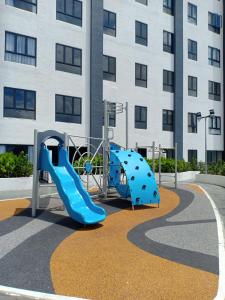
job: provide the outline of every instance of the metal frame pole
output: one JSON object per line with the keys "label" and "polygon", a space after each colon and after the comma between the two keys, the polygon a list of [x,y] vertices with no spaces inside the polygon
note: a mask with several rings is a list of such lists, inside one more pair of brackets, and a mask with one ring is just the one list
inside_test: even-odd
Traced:
{"label": "metal frame pole", "polygon": [[109,120],[108,107],[108,103],[105,99],[104,102],[104,134],[103,153],[103,189],[104,197],[106,200],[108,189],[107,191],[108,185],[108,160],[109,142],[108,136],[109,126]]}
{"label": "metal frame pole", "polygon": [[205,117],[205,174],[209,173],[208,172],[208,168],[207,157],[207,117]]}
{"label": "metal frame pole", "polygon": [[155,173],[155,143],[153,140],[152,147],[152,165],[153,173]]}
{"label": "metal frame pole", "polygon": [[129,145],[129,135],[128,124],[129,126],[128,121],[128,102],[126,102],[125,110],[126,112],[126,151],[128,149]]}
{"label": "metal frame pole", "polygon": [[32,217],[35,217],[36,215],[36,209],[39,208],[39,180],[38,161],[38,152],[37,154],[38,149],[37,145],[38,141],[38,131],[36,130],[34,130],[34,137],[33,156],[33,179],[32,198]]}
{"label": "metal frame pole", "polygon": [[179,144],[175,143],[175,189],[177,189],[177,174],[178,176],[177,171],[177,153],[178,145]]}
{"label": "metal frame pole", "polygon": [[161,144],[159,144],[159,187],[161,187]]}

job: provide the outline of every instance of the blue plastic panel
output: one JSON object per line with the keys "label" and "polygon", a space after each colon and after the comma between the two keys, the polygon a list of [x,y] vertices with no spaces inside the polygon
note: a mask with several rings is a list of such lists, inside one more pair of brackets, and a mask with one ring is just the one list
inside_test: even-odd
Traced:
{"label": "blue plastic panel", "polygon": [[49,172],[52,178],[56,185],[59,194],[64,203],[70,217],[76,221],[85,224],[95,224],[103,221],[106,217],[106,213],[104,209],[99,206],[95,205],[91,198],[89,194],[84,188],[82,183],[78,175],[70,163],[68,159],[68,154],[66,149],[59,148],[59,166],[53,166],[50,156],[49,151],[46,147],[42,145],[40,161],[41,161],[41,169]]}
{"label": "blue plastic panel", "polygon": [[[144,158],[138,153],[132,150],[121,150],[116,144],[112,144],[110,148],[110,172],[109,185],[114,186],[122,197],[126,198],[131,197],[132,205],[155,204],[160,204],[160,197],[156,181],[153,173],[150,167]],[[120,178],[122,169],[123,169],[126,175],[127,180],[127,184],[121,184]]]}

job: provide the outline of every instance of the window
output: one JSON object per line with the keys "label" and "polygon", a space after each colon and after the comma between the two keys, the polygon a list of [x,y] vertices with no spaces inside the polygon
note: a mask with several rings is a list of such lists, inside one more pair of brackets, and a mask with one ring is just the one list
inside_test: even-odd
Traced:
{"label": "window", "polygon": [[116,80],[116,58],[114,57],[104,55],[103,58],[103,78],[104,80],[113,81],[115,82]]}
{"label": "window", "polygon": [[15,145],[11,144],[9,145],[5,145],[5,151],[8,152],[12,152],[16,155],[18,156],[21,152],[24,152],[25,155],[28,155],[28,146],[26,145]]}
{"label": "window", "polygon": [[32,119],[36,119],[36,92],[34,91],[5,87],[4,90],[4,117],[17,118]]}
{"label": "window", "polygon": [[23,64],[26,64],[36,66],[36,39],[31,37],[26,36],[10,32],[6,32],[5,35],[5,60]]}
{"label": "window", "polygon": [[147,129],[147,107],[137,106],[135,106],[135,128],[140,129]]}
{"label": "window", "polygon": [[55,116],[55,120],[59,122],[76,123],[81,124],[82,108],[82,102],[81,98],[61,95],[56,95],[55,98],[55,112],[56,112]]}
{"label": "window", "polygon": [[163,31],[163,51],[171,53],[174,53],[174,34],[166,31]]}
{"label": "window", "polygon": [[110,110],[109,115],[109,126],[112,127],[116,127],[116,103],[108,103],[109,105]]}
{"label": "window", "polygon": [[210,163],[222,161],[222,152],[220,151],[207,151],[207,162]]}
{"label": "window", "polygon": [[13,6],[20,9],[28,11],[35,13],[37,13],[37,0],[6,0],[5,4],[6,3],[8,5]]}
{"label": "window", "polygon": [[208,82],[208,89],[209,99],[217,101],[221,101],[221,84],[217,82],[209,81]]}
{"label": "window", "polygon": [[216,48],[210,47],[209,45],[208,50],[208,63],[211,65],[218,67],[220,67],[220,50]]}
{"label": "window", "polygon": [[188,20],[189,22],[197,25],[197,6],[191,3],[188,3]]}
{"label": "window", "polygon": [[104,20],[103,18],[104,22],[103,27],[104,33],[112,36],[116,36],[116,14],[112,12],[105,10],[104,11]]}
{"label": "window", "polygon": [[209,134],[214,135],[221,135],[221,117],[215,116],[209,119]]}
{"label": "window", "polygon": [[57,0],[56,3],[56,19],[59,20],[72,24],[80,26],[82,26],[82,2],[78,0]]}
{"label": "window", "polygon": [[147,88],[147,65],[139,64],[140,63],[135,63],[135,85],[141,87]]}
{"label": "window", "polygon": [[174,112],[170,110],[163,110],[163,130],[166,131],[173,131],[174,129]]}
{"label": "window", "polygon": [[56,70],[72,73],[81,75],[82,73],[82,50],[68,46],[63,45],[59,44],[56,44]]}
{"label": "window", "polygon": [[188,42],[188,57],[189,59],[197,61],[197,42],[189,39]]}
{"label": "window", "polygon": [[163,0],[163,11],[166,13],[173,15],[174,7],[174,5],[173,0]]}
{"label": "window", "polygon": [[163,70],[163,91],[165,91],[173,93],[174,91],[174,72],[166,70]]}
{"label": "window", "polygon": [[188,162],[193,162],[193,161],[197,162],[197,155],[198,151],[196,150],[188,150]]}
{"label": "window", "polygon": [[193,97],[197,97],[197,77],[189,76],[188,77],[188,95]]}
{"label": "window", "polygon": [[139,44],[147,46],[148,44],[148,25],[144,23],[138,22],[140,21],[135,21],[135,28],[136,36],[135,41],[138,45]]}
{"label": "window", "polygon": [[175,157],[175,150],[173,149],[164,149],[164,153],[166,153],[166,158],[170,158],[174,159]]}
{"label": "window", "polygon": [[188,113],[188,132],[191,133],[197,133],[197,117],[195,113]]}
{"label": "window", "polygon": [[148,0],[135,0],[135,1],[147,6],[148,4]]}
{"label": "window", "polygon": [[220,15],[209,12],[208,15],[208,28],[209,30],[214,32],[220,34],[220,30],[222,26],[222,17]]}

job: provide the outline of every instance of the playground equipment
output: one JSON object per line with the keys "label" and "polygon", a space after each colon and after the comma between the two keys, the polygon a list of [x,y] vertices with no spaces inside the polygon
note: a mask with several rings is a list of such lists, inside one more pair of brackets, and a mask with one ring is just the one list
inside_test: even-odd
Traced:
{"label": "playground equipment", "polygon": [[[104,140],[100,138],[96,138],[79,136],[68,135],[68,153],[71,147],[73,148],[74,152],[72,160],[72,164],[76,172],[79,176],[84,185],[87,190],[92,192],[92,197],[100,197],[105,196],[106,192],[103,186],[104,162],[102,155],[105,150]],[[81,150],[85,148],[85,151]]]}
{"label": "playground equipment", "polygon": [[[160,204],[160,197],[154,175],[149,166],[142,156],[133,150],[128,150],[128,104],[125,105],[120,103],[114,105],[104,100],[104,139],[90,137],[72,136],[54,131],[38,132],[35,129],[34,144],[33,190],[32,197],[32,216],[36,216],[36,209],[39,208],[39,179],[40,171],[45,171],[49,172],[57,188],[59,194],[69,214],[74,220],[84,224],[95,224],[101,222],[107,217],[104,209],[94,204],[88,192],[89,188],[89,180],[90,176],[97,185],[99,191],[98,196],[103,196],[107,199],[108,187],[115,187],[119,194],[124,198],[130,198],[133,208],[138,205],[151,204]],[[126,149],[109,142],[114,138],[108,135],[112,130],[109,126],[109,117],[111,113],[122,113],[126,111]],[[58,151],[59,158],[57,167],[53,165],[46,143],[50,139],[54,139],[59,142]],[[75,148],[72,164],[69,161],[70,144]],[[98,154],[101,159],[97,166],[94,161]],[[81,153],[80,148],[85,145],[87,151]],[[86,143],[80,143],[79,139],[83,139]]]}
{"label": "playground equipment", "polygon": [[[124,150],[120,147],[114,144],[110,144],[110,172],[109,185],[115,187],[120,195],[124,198],[131,197],[132,207],[139,205],[152,204],[160,204],[160,199],[157,185],[155,180],[154,175],[146,161],[142,156],[133,150]],[[123,179],[121,182],[121,175]]]}
{"label": "playground equipment", "polygon": [[[32,216],[36,216],[36,209],[38,208],[39,196],[39,170],[48,171],[56,185],[59,194],[71,218],[83,224],[95,224],[101,222],[107,217],[104,209],[94,204],[88,192],[84,188],[82,183],[79,177],[70,163],[68,158],[67,145],[68,137],[65,133],[64,135],[54,131],[39,132],[35,131],[35,146],[33,174],[33,184],[32,207]],[[58,165],[54,166],[52,163],[49,151],[45,143],[47,140],[53,138],[59,142],[58,150],[59,152],[59,158]]]}

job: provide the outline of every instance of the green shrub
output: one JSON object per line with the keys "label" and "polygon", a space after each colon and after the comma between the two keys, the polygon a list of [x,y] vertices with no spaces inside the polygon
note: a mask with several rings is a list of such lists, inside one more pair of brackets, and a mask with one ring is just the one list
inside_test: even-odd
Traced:
{"label": "green shrub", "polygon": [[220,161],[218,162],[209,164],[208,167],[208,174],[217,175],[221,175],[225,176],[225,163],[224,161]]}
{"label": "green shrub", "polygon": [[5,152],[7,153],[0,154],[0,178],[21,177],[28,177],[32,175],[32,165],[28,160],[26,155],[22,152],[17,156],[11,152]]}
{"label": "green shrub", "polygon": [[[166,173],[174,173],[175,171],[175,160],[171,158],[161,158],[161,172]],[[178,160],[177,163],[177,168],[178,172],[183,172],[192,170],[192,166],[191,163],[187,162],[186,162],[183,160]],[[158,172],[159,170],[159,161],[157,158],[155,161],[155,172]],[[153,164],[152,159],[147,159],[147,161],[151,168],[153,168]]]}

